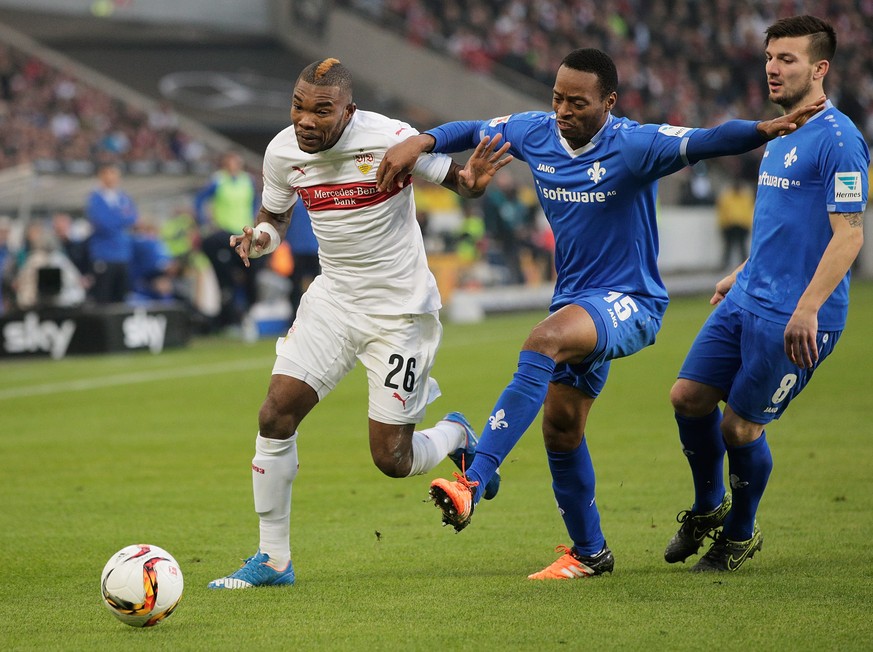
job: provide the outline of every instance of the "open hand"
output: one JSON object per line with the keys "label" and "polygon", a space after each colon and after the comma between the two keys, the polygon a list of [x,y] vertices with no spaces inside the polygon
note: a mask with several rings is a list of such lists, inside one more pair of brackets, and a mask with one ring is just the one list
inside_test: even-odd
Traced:
{"label": "open hand", "polygon": [[[261,232],[256,242],[254,239],[254,229],[250,226],[243,226],[243,235],[231,235],[229,242],[231,247],[234,248],[246,267],[250,267],[250,257],[258,257],[263,250],[270,244],[270,234]],[[257,254],[250,256],[253,252]]]}
{"label": "open hand", "polygon": [[513,155],[505,155],[511,146],[509,142],[504,143],[499,149],[495,150],[501,139],[501,134],[497,134],[492,138],[486,135],[481,140],[468,160],[464,168],[458,172],[459,182],[471,195],[476,196],[482,193],[498,170],[510,163],[513,159]]}

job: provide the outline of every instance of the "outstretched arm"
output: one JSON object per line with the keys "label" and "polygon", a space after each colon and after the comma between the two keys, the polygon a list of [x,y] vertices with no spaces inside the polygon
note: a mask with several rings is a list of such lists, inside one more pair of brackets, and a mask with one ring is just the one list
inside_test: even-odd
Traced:
{"label": "outstretched arm", "polygon": [[716,127],[708,129],[697,129],[690,135],[687,146],[687,158],[692,163],[705,159],[722,156],[740,154],[754,149],[777,137],[790,133],[799,128],[824,107],[826,99],[823,95],[816,102],[802,107],[788,114],[769,120],[756,122],[743,120],[730,120]]}
{"label": "outstretched arm", "polygon": [[424,133],[412,136],[405,141],[389,148],[377,171],[377,190],[383,192],[395,187],[402,187],[405,179],[411,172],[419,155],[426,152],[452,153],[465,151],[475,148],[478,142],[481,125],[480,121],[452,121],[431,129]]}
{"label": "outstretched arm", "polygon": [[250,267],[250,260],[273,252],[279,246],[280,240],[287,230],[293,206],[283,213],[274,213],[267,210],[262,206],[259,210],[254,228],[245,225],[242,235],[231,235],[229,240],[230,246],[234,248],[246,267]]}
{"label": "outstretched arm", "polygon": [[473,198],[481,196],[497,171],[512,161],[514,157],[505,154],[510,149],[511,143],[504,143],[499,149],[495,150],[501,139],[500,133],[491,138],[486,135],[479,143],[463,168],[457,164],[453,162],[442,185],[464,197]]}

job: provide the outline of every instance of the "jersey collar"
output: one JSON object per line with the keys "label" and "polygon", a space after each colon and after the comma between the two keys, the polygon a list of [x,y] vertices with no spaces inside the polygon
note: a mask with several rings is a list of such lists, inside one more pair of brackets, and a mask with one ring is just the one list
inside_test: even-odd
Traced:
{"label": "jersey collar", "polygon": [[807,122],[820,118],[823,115],[828,111],[835,108],[830,99],[827,99],[822,110],[818,112],[811,116]]}
{"label": "jersey collar", "polygon": [[[822,110],[817,112],[809,118],[805,123],[808,124],[824,115],[828,111],[834,108],[834,106],[830,99],[827,99]],[[791,136],[796,133],[796,129],[794,132],[787,133],[779,137],[779,139],[783,139]]]}

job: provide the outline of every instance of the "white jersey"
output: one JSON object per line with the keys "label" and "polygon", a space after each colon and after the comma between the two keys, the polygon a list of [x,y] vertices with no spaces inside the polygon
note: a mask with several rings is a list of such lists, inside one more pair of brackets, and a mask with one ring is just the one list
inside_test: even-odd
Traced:
{"label": "white jersey", "polygon": [[[270,212],[285,213],[299,197],[307,207],[318,244],[322,275],[317,279],[337,302],[350,312],[388,315],[425,313],[439,310],[441,303],[435,280],[428,267],[421,231],[416,219],[411,180],[407,179],[402,188],[379,193],[376,189],[376,171],[387,149],[418,132],[408,124],[371,112],[358,110],[354,113],[336,144],[328,150],[312,154],[299,149],[292,125],[279,133],[267,147],[264,160],[263,207]],[[427,154],[420,157],[412,173],[435,183],[444,181],[452,160],[446,155]]]}

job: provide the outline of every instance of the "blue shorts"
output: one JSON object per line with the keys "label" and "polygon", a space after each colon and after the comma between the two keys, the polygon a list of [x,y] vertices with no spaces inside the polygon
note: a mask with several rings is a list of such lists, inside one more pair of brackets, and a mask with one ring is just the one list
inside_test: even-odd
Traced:
{"label": "blue shorts", "polygon": [[765,424],[779,418],[793,398],[799,394],[810,380],[815,370],[832,351],[843,331],[819,331],[816,338],[819,355],[818,362],[810,369],[801,368],[791,362],[784,350],[784,337],[785,325],[766,320],[739,307],[728,295],[712,312],[695,339],[679,373],[679,378],[691,380],[721,389],[728,405],[742,418],[753,423]]}
{"label": "blue shorts", "polygon": [[608,374],[611,360],[631,355],[654,343],[657,333],[660,329],[663,312],[654,307],[652,299],[618,292],[594,289],[591,293],[575,297],[572,303],[581,307],[592,317],[597,331],[597,347],[580,363],[558,363],[550,381],[574,387],[591,397],[597,397],[604,387]]}

